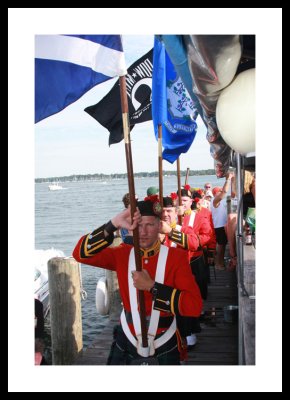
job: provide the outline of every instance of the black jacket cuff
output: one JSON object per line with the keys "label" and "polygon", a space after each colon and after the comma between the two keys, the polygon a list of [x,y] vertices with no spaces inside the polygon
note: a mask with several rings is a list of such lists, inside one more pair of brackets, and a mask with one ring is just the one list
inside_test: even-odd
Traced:
{"label": "black jacket cuff", "polygon": [[171,233],[169,236],[169,237],[171,240],[185,249],[188,249],[188,246],[187,235],[182,232],[179,231],[175,229],[172,229]]}
{"label": "black jacket cuff", "polygon": [[154,286],[157,290],[154,296],[154,309],[159,310],[165,312],[171,313],[174,315],[179,315],[179,300],[181,293],[181,291],[172,287],[159,283],[155,282]]}
{"label": "black jacket cuff", "polygon": [[106,226],[106,223],[99,228],[95,230],[91,233],[85,236],[82,242],[80,251],[82,259],[83,258],[89,258],[93,256],[101,251],[105,248],[112,244],[114,237],[113,233],[111,233],[106,237],[105,238],[104,231],[104,230]]}

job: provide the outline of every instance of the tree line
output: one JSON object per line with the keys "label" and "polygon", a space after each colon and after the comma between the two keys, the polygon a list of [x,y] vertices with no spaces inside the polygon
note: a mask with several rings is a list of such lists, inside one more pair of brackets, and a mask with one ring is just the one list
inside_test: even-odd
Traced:
{"label": "tree line", "polygon": [[[96,173],[94,174],[76,174],[68,176],[64,176],[44,178],[36,178],[35,183],[52,182],[58,181],[59,182],[76,181],[99,180],[123,179],[127,178],[127,173],[114,173],[110,174]],[[205,170],[195,170],[189,171],[189,176],[210,175],[215,175],[215,169],[207,169]],[[153,178],[158,177],[158,170],[153,172],[142,172],[134,173],[134,177],[139,178],[151,177]],[[163,176],[176,176],[176,171],[167,171],[163,170]],[[186,170],[180,171],[181,176],[186,176]]]}

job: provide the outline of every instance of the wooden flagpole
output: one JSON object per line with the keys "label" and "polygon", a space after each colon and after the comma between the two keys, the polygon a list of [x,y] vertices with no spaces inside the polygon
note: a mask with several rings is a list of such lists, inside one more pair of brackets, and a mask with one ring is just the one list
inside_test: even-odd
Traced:
{"label": "wooden flagpole", "polygon": [[159,199],[161,206],[162,208],[163,206],[163,175],[162,156],[162,125],[160,124],[158,124],[158,161],[159,181]]}
{"label": "wooden flagpole", "polygon": [[188,183],[189,173],[190,169],[188,166],[187,168],[185,180],[185,185],[189,184]]}
{"label": "wooden flagpole", "polygon": [[[177,174],[178,192],[178,198],[179,206],[183,205],[182,204],[181,197],[181,185],[180,168],[180,160],[178,156],[177,161]],[[180,215],[178,215],[178,222],[181,226],[182,224],[182,216]]]}
{"label": "wooden flagpole", "polygon": [[[127,98],[126,85],[126,77],[124,76],[119,77],[120,87],[121,102],[123,125],[125,148],[128,179],[130,199],[131,217],[133,218],[136,208],[135,188],[134,183],[133,165],[132,158],[130,137],[129,118],[128,102]],[[140,311],[140,317],[142,340],[142,347],[148,347],[145,306],[144,291],[138,289],[138,295]],[[142,271],[142,264],[140,254],[139,240],[139,236],[138,227],[133,230],[133,237],[135,257],[136,269],[138,271]]]}

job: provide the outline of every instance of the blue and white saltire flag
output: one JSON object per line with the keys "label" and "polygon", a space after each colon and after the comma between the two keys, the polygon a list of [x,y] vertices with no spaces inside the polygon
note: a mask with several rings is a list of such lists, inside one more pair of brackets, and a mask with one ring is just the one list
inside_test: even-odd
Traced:
{"label": "blue and white saltire flag", "polygon": [[191,145],[196,135],[197,125],[195,119],[197,111],[182,81],[176,72],[165,49],[164,43],[155,38],[154,46],[153,61],[152,92],[152,117],[156,139],[158,139],[158,124],[162,124],[162,143],[163,149],[162,158],[171,163],[175,162],[181,153],[186,153]]}
{"label": "blue and white saltire flag", "polygon": [[62,110],[69,105],[77,100],[91,88],[100,83],[117,76],[122,76],[127,74],[124,54],[120,35],[36,35],[35,40],[35,123]]}

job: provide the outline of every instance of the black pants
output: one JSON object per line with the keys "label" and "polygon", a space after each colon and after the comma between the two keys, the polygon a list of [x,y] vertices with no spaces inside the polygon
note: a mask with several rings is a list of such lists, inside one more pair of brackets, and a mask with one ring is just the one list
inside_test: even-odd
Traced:
{"label": "black pants", "polygon": [[201,329],[198,317],[192,317],[176,316],[177,325],[180,335],[185,338],[185,337],[189,336],[193,333],[197,333],[201,332]]}
{"label": "black pants", "polygon": [[[207,296],[208,288],[209,275],[208,271],[209,267],[205,263],[203,255],[195,258],[192,258],[190,264],[192,272],[195,277],[197,284],[198,285],[203,299],[206,300]],[[184,337],[189,336],[193,333],[197,333],[201,332],[201,326],[200,328],[199,318],[191,317],[176,316],[177,322],[177,326],[181,336]]]}
{"label": "black pants", "polygon": [[203,255],[200,256],[195,258],[191,258],[190,264],[192,272],[195,277],[197,284],[199,287],[203,300],[207,299],[208,290],[209,270],[208,272],[209,267],[206,266]]}
{"label": "black pants", "polygon": [[[107,361],[107,365],[130,365],[135,359],[140,359],[140,355],[137,353],[136,349],[127,338],[121,326],[122,325],[117,325],[114,330],[114,340],[112,344],[108,360]],[[157,358],[159,365],[180,365],[180,357],[177,345],[176,334],[171,339],[155,351],[154,358]],[[158,334],[156,337],[158,338]]]}

